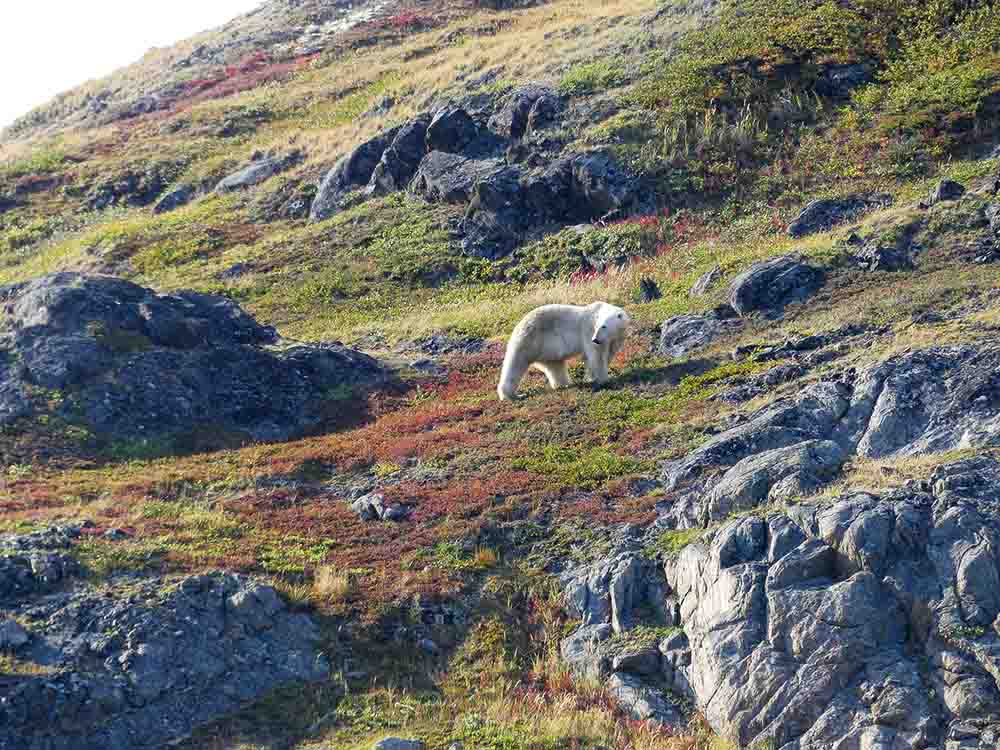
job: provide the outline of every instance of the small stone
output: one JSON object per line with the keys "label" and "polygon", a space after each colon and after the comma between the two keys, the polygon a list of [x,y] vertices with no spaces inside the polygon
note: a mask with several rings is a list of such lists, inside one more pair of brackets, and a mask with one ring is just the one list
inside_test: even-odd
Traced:
{"label": "small stone", "polygon": [[30,637],[23,627],[19,623],[12,619],[8,619],[0,622],[0,650],[12,649],[16,649],[22,646],[28,642]]}
{"label": "small stone", "polygon": [[417,646],[423,651],[429,655],[436,656],[440,653],[440,648],[432,639],[425,638],[418,641]]}
{"label": "small stone", "polygon": [[660,671],[660,652],[655,648],[644,648],[637,651],[626,652],[615,656],[612,661],[612,669],[616,672],[626,672],[644,675],[654,675]]}
{"label": "small stone", "polygon": [[658,285],[654,279],[647,277],[642,277],[639,283],[638,298],[639,302],[646,303],[652,302],[661,298],[662,293]]}
{"label": "small stone", "polygon": [[103,537],[109,540],[116,541],[127,539],[131,536],[129,533],[119,528],[111,528],[104,532]]}
{"label": "small stone", "polygon": [[719,265],[715,265],[713,268],[701,275],[698,280],[694,283],[689,292],[689,296],[694,297],[703,296],[711,286],[715,284],[722,275],[721,269]]}
{"label": "small stone", "polygon": [[926,201],[927,205],[932,205],[944,201],[953,201],[962,197],[966,191],[965,187],[956,181],[950,180],[942,180],[933,188]]}

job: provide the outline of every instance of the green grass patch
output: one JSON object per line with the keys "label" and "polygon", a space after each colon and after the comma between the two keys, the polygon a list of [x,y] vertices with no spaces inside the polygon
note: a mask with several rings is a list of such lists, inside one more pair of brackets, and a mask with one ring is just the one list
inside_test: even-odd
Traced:
{"label": "green grass patch", "polygon": [[665,559],[674,559],[688,546],[697,541],[706,533],[706,529],[696,528],[690,529],[680,529],[663,531],[647,549],[648,554]]}
{"label": "green grass patch", "polygon": [[531,471],[545,476],[557,483],[584,489],[592,489],[610,480],[634,474],[646,468],[646,464],[641,460],[621,456],[604,447],[582,448],[552,444],[543,447],[534,454],[514,459],[511,463],[513,469]]}
{"label": "green grass patch", "polygon": [[565,95],[581,95],[594,93],[623,85],[628,80],[620,61],[613,59],[575,65],[560,79],[558,86],[559,92]]}

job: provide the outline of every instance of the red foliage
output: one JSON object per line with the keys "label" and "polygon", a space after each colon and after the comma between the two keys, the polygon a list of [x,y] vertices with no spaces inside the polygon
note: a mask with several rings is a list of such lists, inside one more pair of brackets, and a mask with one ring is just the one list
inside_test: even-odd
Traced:
{"label": "red foliage", "polygon": [[318,56],[316,54],[303,56],[287,61],[273,62],[265,52],[258,52],[243,59],[234,65],[227,66],[211,76],[186,82],[175,100],[175,111],[181,106],[190,106],[200,102],[224,97],[252,89],[269,82],[283,80],[307,66]]}
{"label": "red foliage", "polygon": [[419,13],[412,9],[405,9],[393,15],[377,19],[357,28],[370,32],[375,32],[381,30],[401,32],[408,31],[417,31],[429,29],[439,24],[434,17]]}

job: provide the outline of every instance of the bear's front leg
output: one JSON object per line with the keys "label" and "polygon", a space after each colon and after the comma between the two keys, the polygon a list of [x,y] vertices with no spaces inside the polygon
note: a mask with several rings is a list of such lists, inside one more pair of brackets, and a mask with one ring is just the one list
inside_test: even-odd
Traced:
{"label": "bear's front leg", "polygon": [[598,386],[606,383],[608,379],[609,359],[609,352],[606,345],[598,345],[594,346],[587,346],[584,352],[585,359],[590,376],[593,384]]}

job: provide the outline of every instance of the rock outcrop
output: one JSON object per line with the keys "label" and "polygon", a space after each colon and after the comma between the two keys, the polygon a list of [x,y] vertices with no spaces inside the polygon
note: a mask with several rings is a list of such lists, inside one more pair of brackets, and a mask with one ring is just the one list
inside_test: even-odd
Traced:
{"label": "rock outcrop", "polygon": [[319,630],[308,616],[290,611],[272,588],[241,575],[213,573],[177,579],[125,579],[92,586],[79,578],[71,547],[82,530],[66,526],[28,535],[0,538],[0,593],[6,613],[15,616],[23,633],[8,640],[5,650],[20,662],[33,665],[35,674],[0,681],[0,747],[4,750],[48,750],[58,748],[85,750],[129,750],[158,747],[185,738],[198,726],[225,716],[283,684],[322,679],[329,674],[329,663],[319,651]]}
{"label": "rock outcrop", "polygon": [[[662,572],[652,567],[632,534],[596,562],[562,573],[567,602],[582,626],[562,642],[562,656],[576,672],[601,680],[640,717],[674,724],[672,710],[686,699],[699,708],[715,730],[744,748],[764,744],[783,750],[824,750],[835,747],[986,749],[1000,737],[1000,638],[993,627],[1000,613],[1000,463],[987,455],[939,465],[930,480],[879,493],[848,490],[823,502],[811,499],[851,456],[878,458],[924,455],[1000,445],[1000,349],[985,345],[941,347],[895,355],[860,371],[845,370],[741,418],[684,457],[664,465],[663,485],[670,493],[644,543],[649,550],[659,534],[686,528],[695,540],[665,559]],[[642,624],[672,629],[654,652],[648,646],[621,648]],[[858,330],[787,344],[785,353],[832,343]]]}
{"label": "rock outcrop", "polygon": [[363,186],[365,197],[382,196],[405,189],[427,201],[466,205],[466,215],[457,228],[465,254],[494,260],[510,254],[516,247],[551,230],[603,218],[619,218],[654,208],[652,193],[642,189],[639,180],[605,153],[563,152],[559,145],[533,151],[523,159],[518,149],[527,133],[536,134],[555,121],[563,110],[561,98],[547,87],[531,84],[519,88],[477,115],[452,102],[364,143],[338,162],[318,186],[309,217],[315,222],[330,217],[343,207],[345,196]]}
{"label": "rock outcrop", "polygon": [[991,626],[1000,611],[997,549],[1000,538],[1000,509],[997,505],[1000,465],[985,456],[939,467],[929,484],[880,495],[848,494],[821,505],[794,505],[782,513],[733,520],[665,564],[667,582],[680,607],[680,620],[690,642],[690,665],[683,668],[699,705],[714,728],[743,747],[762,742],[783,750],[817,750],[834,747],[916,748],[921,747],[987,748],[1000,736],[1000,693],[995,676],[1000,670],[1000,638]]}
{"label": "rock outcrop", "polygon": [[716,339],[737,330],[741,325],[741,321],[733,319],[733,309],[726,308],[730,317],[717,311],[702,315],[686,315],[676,316],[667,320],[661,325],[659,338],[656,347],[656,352],[665,357],[679,358],[706,346]]}
{"label": "rock outcrop", "polygon": [[26,413],[37,388],[63,391],[62,417],[80,423],[105,440],[169,439],[209,428],[263,440],[284,440],[318,427],[323,421],[325,394],[332,389],[370,386],[386,378],[383,369],[372,358],[337,344],[283,346],[274,329],[260,325],[235,303],[225,298],[191,292],[162,295],[118,278],[59,272],[16,287],[6,295],[10,330],[5,342],[0,341],[0,414],[6,423]]}

